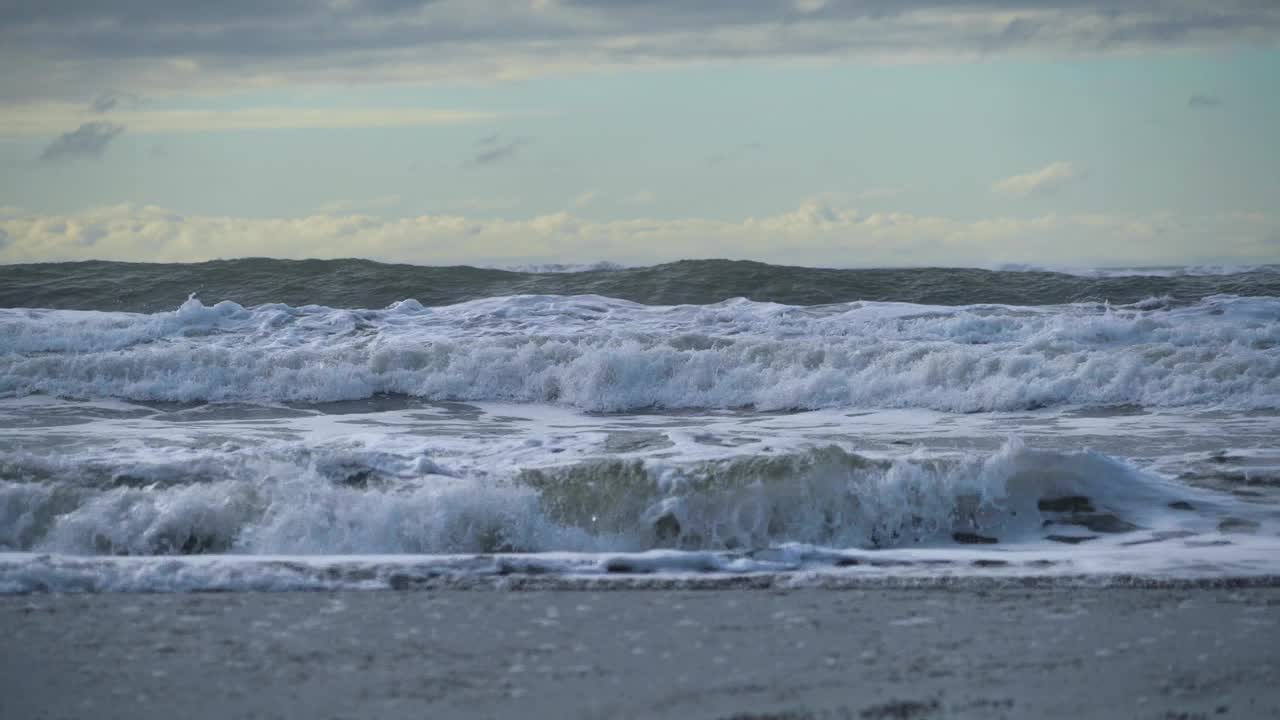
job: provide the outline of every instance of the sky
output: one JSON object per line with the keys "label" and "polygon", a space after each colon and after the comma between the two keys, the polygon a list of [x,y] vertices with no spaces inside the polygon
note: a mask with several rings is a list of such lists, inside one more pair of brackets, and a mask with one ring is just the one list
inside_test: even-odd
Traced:
{"label": "sky", "polygon": [[423,0],[48,0],[0,3],[0,263],[82,260],[193,261],[229,257],[362,257],[419,264],[646,263],[690,257],[723,257],[833,266],[1251,264],[1280,262],[1280,6],[1272,0]]}

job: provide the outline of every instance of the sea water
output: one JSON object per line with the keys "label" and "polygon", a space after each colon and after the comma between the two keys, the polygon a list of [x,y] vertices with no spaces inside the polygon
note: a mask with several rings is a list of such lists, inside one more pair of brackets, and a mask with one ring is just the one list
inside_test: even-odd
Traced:
{"label": "sea water", "polygon": [[832,270],[702,260],[639,268],[608,266],[500,269],[387,266],[361,261],[242,260],[190,265],[76,263],[0,267],[0,489],[0,591],[371,588],[536,578],[545,585],[755,578],[797,584],[883,579],[1235,580],[1280,575],[1280,271],[1273,267],[1052,272],[1038,269]]}

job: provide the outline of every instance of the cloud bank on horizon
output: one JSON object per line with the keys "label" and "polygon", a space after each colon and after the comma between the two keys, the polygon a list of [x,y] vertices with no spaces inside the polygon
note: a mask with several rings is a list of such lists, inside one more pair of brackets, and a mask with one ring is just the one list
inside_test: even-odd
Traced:
{"label": "cloud bank on horizon", "polygon": [[750,0],[731,3],[714,0],[113,0],[0,1],[0,207],[0,263],[64,259],[193,260],[241,255],[360,256],[411,262],[648,260],[716,256],[847,264],[1097,263],[1280,262],[1280,29],[1280,5],[1270,0]]}
{"label": "cloud bank on horizon", "polygon": [[1261,213],[1200,216],[1166,214],[1138,216],[1048,214],[1029,218],[1003,217],[968,222],[902,213],[876,213],[832,206],[814,198],[789,213],[731,221],[699,219],[594,221],[564,212],[522,220],[480,219],[457,216],[386,217],[348,212],[279,219],[185,216],[155,207],[120,206],[97,208],[63,217],[25,215],[12,209],[0,209],[0,262],[69,261],[93,259],[178,262],[267,255],[291,259],[363,257],[388,262],[448,264],[510,264],[554,262],[565,258],[628,263],[649,263],[691,258],[751,259],[784,264],[859,266],[967,265],[1013,263],[1068,266],[1138,266],[1184,264],[1248,265],[1273,262],[1280,242],[1280,222]]}

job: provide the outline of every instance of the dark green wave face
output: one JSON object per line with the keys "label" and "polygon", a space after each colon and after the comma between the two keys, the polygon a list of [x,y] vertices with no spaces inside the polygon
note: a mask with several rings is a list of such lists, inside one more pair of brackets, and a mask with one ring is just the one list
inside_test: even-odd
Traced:
{"label": "dark green wave face", "polygon": [[233,300],[243,305],[282,303],[296,306],[313,304],[339,308],[378,308],[409,297],[436,306],[489,297],[525,294],[571,295],[594,294],[654,305],[707,304],[737,297],[793,305],[812,305],[856,301],[890,301],[940,305],[994,304],[1041,305],[1096,301],[1126,304],[1153,297],[1166,297],[1174,304],[1193,303],[1209,295],[1280,296],[1280,267],[1268,266],[1230,274],[1197,274],[1084,276],[1052,272],[933,268],[905,269],[828,269],[780,266],[745,261],[691,260],[639,268],[586,270],[578,272],[524,272],[463,266],[447,267],[384,264],[365,260],[283,260],[253,258],[189,264],[118,263],[101,261],[0,266],[0,306],[147,312],[171,310],[193,293],[205,301]]}

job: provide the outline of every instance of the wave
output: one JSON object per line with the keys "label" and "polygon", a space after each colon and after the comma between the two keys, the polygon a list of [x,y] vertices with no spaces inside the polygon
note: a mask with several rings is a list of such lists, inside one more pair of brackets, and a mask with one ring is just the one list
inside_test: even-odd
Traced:
{"label": "wave", "polygon": [[601,295],[650,305],[709,304],[736,297],[793,305],[811,305],[860,301],[904,302],[935,305],[1007,304],[1028,306],[1091,302],[1132,303],[1148,297],[1166,297],[1175,304],[1189,304],[1213,295],[1280,296],[1280,273],[1274,265],[1207,272],[1194,268],[1135,271],[1062,272],[1020,267],[1016,271],[942,268],[894,269],[840,269],[779,266],[747,261],[691,260],[644,267],[621,267],[613,265],[527,267],[519,270],[466,267],[438,267],[384,264],[363,260],[280,260],[253,258],[188,264],[88,262],[0,266],[0,307],[16,307],[153,312],[175,307],[193,292],[211,301],[227,299],[249,306],[267,303],[355,308],[383,307],[403,298],[415,298],[425,306],[443,306],[482,298],[517,295]]}
{"label": "wave", "polygon": [[633,267],[646,267],[642,265],[629,265],[608,261],[600,261],[592,263],[543,263],[484,266],[496,269],[519,273],[545,274],[589,272],[594,271],[612,271],[623,270]]}
{"label": "wave", "polygon": [[431,309],[409,299],[382,310],[341,310],[318,306],[265,305],[250,309],[227,301],[209,307],[192,298],[175,311],[150,314],[0,309],[0,396],[49,395],[82,398],[112,397],[152,401],[325,402],[393,394],[433,400],[547,402],[606,412],[659,408],[753,408],[779,410],[843,407],[920,408],[965,412],[1019,410],[1068,405],[1132,405],[1159,407],[1280,408],[1280,298],[1212,297],[1192,306],[1174,307],[1162,298],[1122,307],[1092,304],[1045,308],[857,303],[802,307],[737,300],[706,306],[653,307],[603,297],[517,296]]}
{"label": "wave", "polygon": [[602,556],[565,554],[516,556],[499,554],[468,556],[271,557],[251,556],[126,557],[0,554],[0,593],[140,593],[395,590],[439,590],[570,591],[616,589],[645,590],[760,590],[900,588],[966,589],[979,592],[1013,588],[1140,588],[1170,590],[1280,588],[1273,544],[1257,543],[1251,547],[1202,545],[1182,548],[1176,554],[1095,560],[1082,567],[1060,555],[1045,554],[998,560],[961,552],[882,551],[830,553],[801,546],[783,548],[767,561],[734,553],[657,551]]}
{"label": "wave", "polygon": [[1269,274],[1280,274],[1280,265],[1275,264],[1257,265],[1215,265],[1091,268],[1035,265],[1031,264],[1003,264],[991,268],[1001,272],[1059,273],[1089,278],[1155,277],[1160,278],[1180,277],[1249,275],[1258,276]]}
{"label": "wave", "polygon": [[247,452],[179,463],[125,463],[109,468],[14,457],[0,470],[0,549],[87,555],[286,554],[633,552],[660,549],[688,551],[752,551],[798,543],[817,547],[873,549],[1039,541],[1058,532],[1087,539],[1138,531],[1212,532],[1225,500],[1171,483],[1101,453],[1034,450],[1013,439],[996,453],[945,457],[912,456],[890,460],[867,457],[832,446],[698,461],[596,459],[494,475],[451,472],[444,459],[351,452],[345,455]]}

